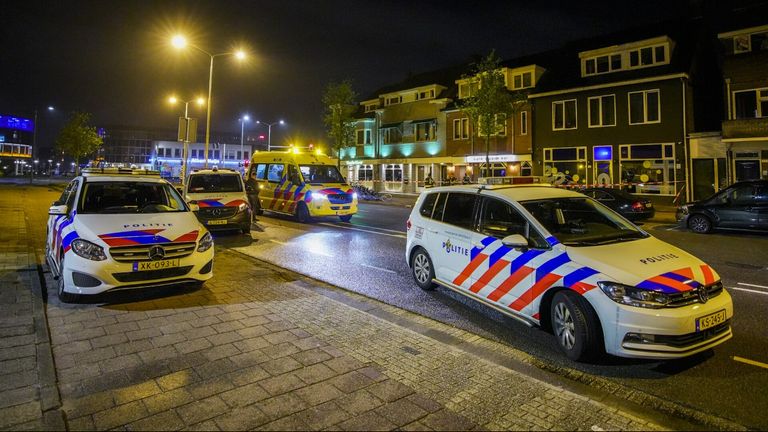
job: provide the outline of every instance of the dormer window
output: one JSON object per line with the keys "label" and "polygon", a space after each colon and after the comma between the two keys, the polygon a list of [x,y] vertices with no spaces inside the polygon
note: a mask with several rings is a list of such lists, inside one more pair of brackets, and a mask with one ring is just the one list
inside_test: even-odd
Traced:
{"label": "dormer window", "polygon": [[417,95],[417,100],[428,99],[433,99],[435,96],[435,92],[434,88],[429,90],[419,91]]}
{"label": "dormer window", "polygon": [[395,104],[398,104],[402,102],[402,96],[390,96],[392,97],[387,97],[385,100],[385,105],[387,106]]}
{"label": "dormer window", "polygon": [[631,69],[656,66],[669,63],[670,55],[673,43],[667,36],[657,38],[589,51],[580,53],[579,56],[582,62],[582,76],[588,76],[614,72]]}
{"label": "dormer window", "polygon": [[376,104],[368,104],[370,105],[365,105],[365,107],[364,108],[366,113],[369,112],[375,111],[378,107],[378,105]]}
{"label": "dormer window", "polygon": [[612,55],[605,55],[592,58],[585,60],[585,74],[588,75],[611,72],[622,69],[621,54],[614,54]]}
{"label": "dormer window", "polygon": [[664,44],[652,47],[646,47],[635,50],[629,51],[629,66],[632,68],[650,66],[667,63],[666,58],[666,50]]}
{"label": "dormer window", "polygon": [[532,72],[525,72],[518,74],[513,74],[512,87],[514,90],[528,88],[533,87],[533,83]]}

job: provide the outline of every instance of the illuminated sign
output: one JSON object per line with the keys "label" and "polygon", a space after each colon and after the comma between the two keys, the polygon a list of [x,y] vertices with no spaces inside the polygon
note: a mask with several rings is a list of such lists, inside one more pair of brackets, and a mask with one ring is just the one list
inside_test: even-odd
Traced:
{"label": "illuminated sign", "polygon": [[[508,162],[529,161],[531,160],[531,155],[501,154],[503,155],[489,155],[488,158],[489,162]],[[486,155],[474,155],[472,156],[465,156],[465,163],[486,163]]]}
{"label": "illuminated sign", "polygon": [[33,132],[34,130],[34,124],[33,120],[24,118],[0,115],[0,128],[12,129],[16,129],[24,131]]}
{"label": "illuminated sign", "polygon": [[593,148],[593,155],[595,161],[608,161],[612,160],[612,146],[597,146]]}

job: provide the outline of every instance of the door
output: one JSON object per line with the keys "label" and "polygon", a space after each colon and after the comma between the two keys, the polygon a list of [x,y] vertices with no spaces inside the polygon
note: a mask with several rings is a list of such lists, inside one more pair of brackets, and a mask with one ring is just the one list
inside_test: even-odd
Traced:
{"label": "door", "polygon": [[246,194],[251,208],[254,212],[258,212],[261,207],[260,196],[260,185],[264,185],[266,181],[266,171],[267,163],[260,163],[258,164],[251,164],[246,174],[246,179],[245,183],[246,189]]}
{"label": "door", "polygon": [[692,159],[692,181],[693,201],[699,201],[705,199],[713,195],[716,191],[716,184],[715,159]]}
{"label": "door", "polygon": [[719,220],[718,226],[728,228],[743,228],[756,227],[758,223],[757,209],[753,207],[754,205],[754,187],[748,184],[733,188],[728,190],[718,198],[717,204],[712,208],[712,212],[716,214]]}
{"label": "door", "polygon": [[735,168],[735,181],[753,180],[760,179],[760,159],[747,159],[745,160],[735,160],[734,164]]}
{"label": "door", "polygon": [[757,186],[755,192],[755,204],[754,204],[758,214],[758,221],[760,229],[768,230],[768,184],[761,184]]}
{"label": "door", "polygon": [[594,172],[593,183],[599,186],[611,186],[613,183],[612,161],[595,161],[593,164],[594,168]]}
{"label": "door", "polygon": [[270,164],[266,166],[267,174],[267,180],[264,184],[264,189],[258,192],[263,204],[263,208],[269,210],[280,211],[278,204],[280,194],[286,181],[284,174],[285,168],[284,164]]}
{"label": "door", "polygon": [[[443,223],[436,223],[430,228],[434,228],[432,245],[434,250],[429,252],[433,259],[436,277],[442,281],[451,282],[464,288],[468,288],[472,278],[466,277],[458,278],[459,275],[467,272],[467,268],[471,262],[473,230],[475,226],[474,218],[477,199],[477,194],[452,192],[447,194],[441,193],[434,214],[434,219]],[[445,207],[439,208],[442,200]]]}

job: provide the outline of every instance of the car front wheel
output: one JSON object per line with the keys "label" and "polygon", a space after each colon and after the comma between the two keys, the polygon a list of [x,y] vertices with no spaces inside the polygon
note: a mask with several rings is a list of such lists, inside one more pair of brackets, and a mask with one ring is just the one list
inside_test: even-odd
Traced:
{"label": "car front wheel", "polygon": [[64,279],[64,257],[62,251],[62,257],[59,261],[59,276],[57,282],[57,292],[59,300],[63,303],[72,303],[76,301],[78,297],[78,295],[70,293],[64,291],[65,284]]}
{"label": "car front wheel", "polygon": [[712,225],[710,221],[706,216],[700,215],[694,215],[689,218],[688,225],[691,230],[697,233],[705,234],[711,231]]}
{"label": "car front wheel", "polygon": [[556,293],[553,299],[550,312],[552,329],[562,352],[571,360],[582,362],[596,359],[603,351],[603,342],[598,320],[594,311],[584,298],[571,291],[561,291]]}
{"label": "car front wheel", "polygon": [[435,276],[432,261],[424,248],[419,247],[413,255],[411,263],[412,274],[418,286],[424,290],[433,290],[436,286],[433,281]]}

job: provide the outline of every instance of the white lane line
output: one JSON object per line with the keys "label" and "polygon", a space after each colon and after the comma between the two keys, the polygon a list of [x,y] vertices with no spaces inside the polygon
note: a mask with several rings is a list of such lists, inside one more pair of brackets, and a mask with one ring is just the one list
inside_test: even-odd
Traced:
{"label": "white lane line", "polygon": [[[397,234],[405,234],[405,232],[401,230],[394,230],[376,227],[358,224],[348,224],[349,227],[350,226],[356,227],[360,227],[389,232]],[[347,225],[341,225],[343,226],[347,226]]]}
{"label": "white lane line", "polygon": [[734,356],[731,358],[735,361],[763,368],[768,369],[768,364],[748,359],[736,356]]}
{"label": "white lane line", "polygon": [[288,243],[272,239],[269,239],[269,241],[274,243],[279,244],[284,246],[288,246],[290,244]]}
{"label": "white lane line", "polygon": [[397,272],[384,268],[383,268],[362,263],[359,265],[366,267],[382,271],[390,273],[396,274]]}
{"label": "white lane line", "polygon": [[741,291],[746,292],[755,293],[757,294],[768,295],[768,292],[761,291],[743,288],[733,287],[728,287],[728,289],[733,290]]}
{"label": "white lane line", "polygon": [[350,226],[336,225],[328,223],[320,223],[317,225],[322,225],[330,227],[339,228],[358,231],[393,237],[405,239],[407,238],[405,234],[395,235],[396,234],[391,234],[375,231],[357,228]]}
{"label": "white lane line", "polygon": [[737,285],[741,285],[750,287],[759,288],[768,289],[768,286],[764,286],[760,285],[745,283],[737,282]]}

